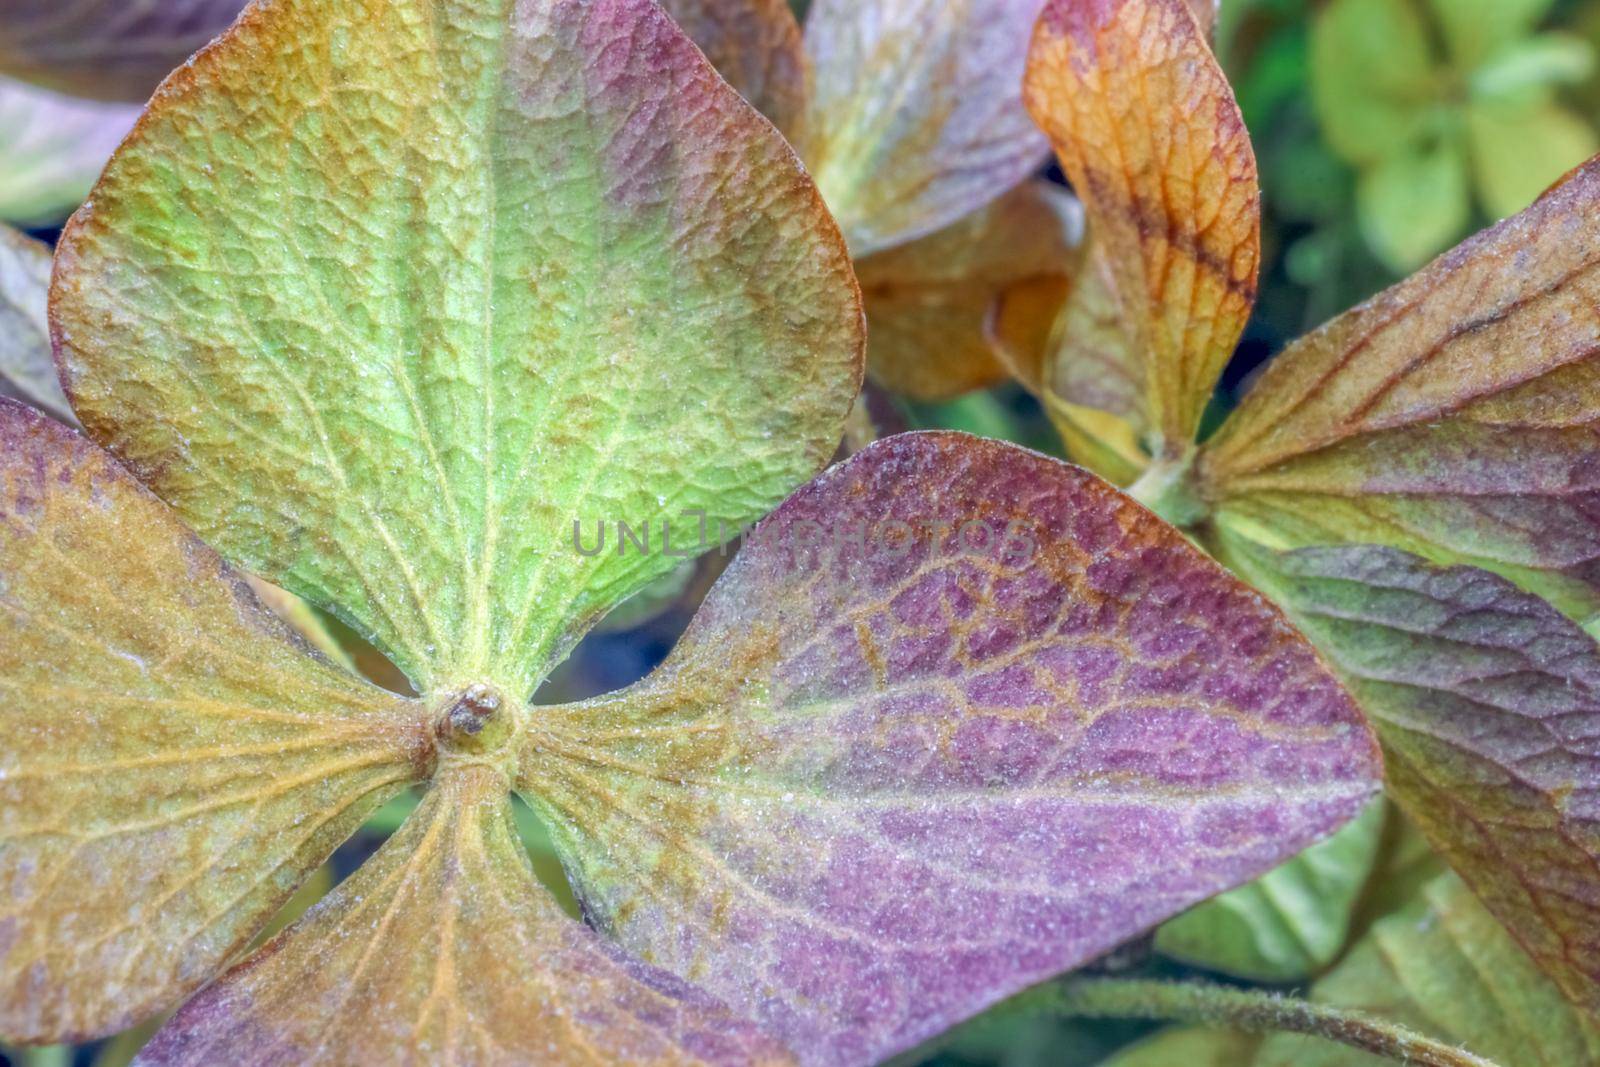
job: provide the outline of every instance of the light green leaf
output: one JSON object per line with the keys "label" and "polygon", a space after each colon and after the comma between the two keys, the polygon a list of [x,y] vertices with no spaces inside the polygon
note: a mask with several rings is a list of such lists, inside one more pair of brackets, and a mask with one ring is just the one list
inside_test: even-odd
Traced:
{"label": "light green leaf", "polygon": [[1374,924],[1409,904],[1427,884],[1449,871],[1448,865],[1430,846],[1422,833],[1392,802],[1389,807],[1378,859],[1358,906],[1352,932],[1355,937],[1364,938]]}
{"label": "light green leaf", "polygon": [[65,422],[74,420],[57,378],[49,341],[46,305],[52,255],[48,247],[0,223],[0,395],[14,396]]}
{"label": "light green leaf", "polygon": [[1390,268],[1401,275],[1416,269],[1455,242],[1469,226],[1471,213],[1466,160],[1459,145],[1446,140],[1429,149],[1401,152],[1374,165],[1361,176],[1356,194],[1361,230],[1371,250]]}
{"label": "light green leaf", "polygon": [[[61,243],[55,309],[69,393],[86,427],[234,561],[338,614],[391,655],[424,695],[483,681],[520,700],[605,610],[682,562],[663,550],[661,524],[670,519],[675,548],[697,543],[701,510],[711,539],[763,514],[830,458],[861,377],[860,303],[841,238],[789,146],[716,73],[652,0],[391,0],[281,0],[251,7],[232,31],[169,82]],[[652,529],[650,551],[579,553],[572,533],[621,522]]]}
{"label": "light green leaf", "polygon": [[1496,53],[1495,58],[1470,74],[1470,86],[1472,97],[1487,102],[1514,103],[1536,103],[1547,99],[1549,89],[1554,86],[1579,84],[1589,78],[1595,70],[1595,54],[1593,45],[1578,37],[1562,34],[1545,34],[1526,40],[1513,42]]}
{"label": "light green leaf", "polygon": [[[1313,987],[1312,1000],[1367,1013],[1466,1048],[1507,1067],[1590,1067],[1600,1060],[1600,1032],[1572,1007],[1453,874],[1432,881],[1408,908],[1379,922],[1338,968]],[[1267,1041],[1250,1067],[1393,1067],[1391,1061],[1314,1038],[1278,1034]]]}
{"label": "light green leaf", "polygon": [[1546,15],[1555,0],[1428,0],[1443,33],[1451,59],[1458,68],[1469,69],[1489,60],[1498,50],[1526,36]]}
{"label": "light green leaf", "polygon": [[1247,979],[1265,982],[1289,982],[1309,977],[1330,964],[1344,947],[1356,905],[1378,853],[1384,819],[1383,802],[1377,802],[1338,833],[1256,880],[1206,903],[1163,925],[1156,935],[1156,950],[1179,961]]}
{"label": "light green leaf", "polygon": [[1334,0],[1315,20],[1312,36],[1311,77],[1313,100],[1329,144],[1348,161],[1359,164],[1374,163],[1406,148],[1416,138],[1428,108],[1434,103],[1436,62],[1429,45],[1426,26],[1412,5],[1391,0]]}
{"label": "light green leaf", "polygon": [[1595,154],[1600,143],[1591,125],[1556,103],[1531,108],[1479,102],[1469,110],[1468,117],[1472,165],[1479,192],[1491,216],[1508,217],[1528,207],[1551,184]]}
{"label": "light green leaf", "polygon": [[[1311,1000],[1347,1011],[1365,1013],[1460,1047],[1507,1067],[1592,1067],[1600,1055],[1600,1030],[1571,1007],[1454,875],[1441,875],[1421,888],[1404,908],[1380,920],[1337,968],[1312,988]],[[1166,1031],[1106,1061],[1105,1067],[1393,1067],[1394,1061],[1319,1038],[1285,1033],[1262,1038],[1235,1032],[1186,1028]]]}
{"label": "light green leaf", "polygon": [[1127,1049],[1103,1063],[1102,1067],[1238,1067],[1249,1063],[1263,1039],[1258,1036],[1229,1031],[1194,1028],[1177,1028],[1166,1030]]}

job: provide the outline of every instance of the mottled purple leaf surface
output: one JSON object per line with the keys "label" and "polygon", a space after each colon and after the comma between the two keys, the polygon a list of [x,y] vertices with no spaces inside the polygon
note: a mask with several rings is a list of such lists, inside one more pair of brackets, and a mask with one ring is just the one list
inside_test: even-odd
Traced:
{"label": "mottled purple leaf surface", "polygon": [[[831,455],[861,374],[861,304],[843,241],[793,151],[722,82],[652,0],[266,0],[166,86],[62,240],[51,331],[83,422],[177,513],[119,479],[137,508],[91,477],[14,540],[31,594],[0,641],[0,674],[52,695],[50,670],[160,702],[104,728],[100,700],[16,701],[10,712],[31,743],[0,759],[20,804],[0,811],[11,838],[117,832],[88,900],[33,890],[17,920],[29,953],[4,948],[5,1036],[52,1042],[122,1023],[130,987],[148,1015],[203,987],[147,1054],[152,1063],[760,1062],[867,1064],[906,1050],[1022,988],[1085,963],[1192,904],[1261,874],[1357,814],[1381,777],[1374,739],[1333,677],[1281,615],[1153,516],[1090,475],[1018,448],[952,434],[906,435],[870,447],[788,499],[741,554],[666,667],[633,689],[580,705],[530,708],[526,698],[593,620],[675,562],[669,552],[587,554],[568,540],[573,521],[661,520],[687,513],[738,524],[766,514]],[[856,250],[908,239],[1000,194],[1038,144],[1001,65],[1032,0],[904,1],[888,29],[841,2],[833,63],[872,43],[864,84],[933,99],[921,118],[857,107],[821,133],[840,204],[898,207]],[[239,612],[137,583],[220,561],[179,525],[181,515],[229,559],[295,587],[382,645],[415,684],[417,700],[326,680],[331,664],[263,672],[260,643],[228,638],[227,673],[198,654]],[[428,781],[415,818],[299,926],[239,963],[266,910],[343,836],[344,820],[283,861],[285,828],[364,813],[410,781]],[[565,921],[534,882],[508,816],[513,786],[547,817],[595,930]],[[36,605],[95,606],[78,571],[131,591],[60,636]],[[875,187],[880,146],[929,147],[903,187]],[[194,663],[196,695],[128,681],[141,664]],[[206,942],[153,984],[146,963],[172,930]],[[277,766],[290,747],[289,773],[264,779],[228,732],[241,723]],[[106,968],[78,935],[89,913],[120,939]],[[195,792],[250,771],[219,818]],[[264,876],[233,843],[266,837],[281,862]],[[934,18],[976,28],[929,49],[920,31]],[[68,871],[81,854],[68,839],[41,855]],[[41,996],[35,959],[68,956]],[[147,722],[163,726],[150,772]]]}
{"label": "mottled purple leaf surface", "polygon": [[955,434],[912,434],[881,441],[799,492],[756,532],[663,670],[636,688],[584,704],[544,710],[524,740],[520,788],[551,820],[589,914],[625,946],[749,1012],[811,1064],[862,1064],[904,1050],[1014,991],[1089,960],[1192,904],[1256,876],[1354,816],[1378,785],[1376,745],[1346,696],[1285,619],[1161,522],[1089,474],[1015,447]]}

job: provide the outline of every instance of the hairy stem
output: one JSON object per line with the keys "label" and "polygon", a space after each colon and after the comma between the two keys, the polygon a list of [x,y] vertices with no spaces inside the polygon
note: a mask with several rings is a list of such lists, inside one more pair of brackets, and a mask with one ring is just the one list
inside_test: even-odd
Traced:
{"label": "hairy stem", "polygon": [[1290,1032],[1320,1037],[1418,1067],[1498,1067],[1492,1061],[1370,1016],[1341,1010],[1295,998],[1200,983],[1092,977],[1078,977],[1040,987],[1020,997],[1017,1006],[1076,1017],[1138,1019],[1227,1027],[1255,1034]]}
{"label": "hairy stem", "polygon": [[1206,517],[1208,507],[1197,493],[1193,480],[1195,450],[1191,449],[1176,459],[1157,459],[1142,476],[1126,490],[1128,494],[1162,518],[1181,529],[1194,526]]}

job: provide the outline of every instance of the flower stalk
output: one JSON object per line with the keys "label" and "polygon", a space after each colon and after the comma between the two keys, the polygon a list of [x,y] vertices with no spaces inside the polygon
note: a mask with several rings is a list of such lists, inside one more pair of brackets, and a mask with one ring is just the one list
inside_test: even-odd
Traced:
{"label": "flower stalk", "polygon": [[1139,479],[1128,488],[1128,494],[1157,515],[1180,529],[1192,529],[1204,519],[1209,511],[1207,505],[1196,490],[1192,476],[1196,450],[1192,448],[1176,459],[1161,458],[1154,462]]}
{"label": "flower stalk", "polygon": [[1203,983],[1094,977],[1077,977],[1039,987],[1017,1000],[1019,1008],[1025,1002],[1029,1010],[1086,1018],[1138,1019],[1230,1028],[1254,1034],[1289,1032],[1318,1037],[1418,1067],[1497,1067],[1492,1061],[1377,1018],[1300,999]]}

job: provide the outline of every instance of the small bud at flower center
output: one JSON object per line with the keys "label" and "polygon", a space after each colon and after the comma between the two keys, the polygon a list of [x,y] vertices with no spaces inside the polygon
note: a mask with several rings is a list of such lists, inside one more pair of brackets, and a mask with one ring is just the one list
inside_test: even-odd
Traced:
{"label": "small bud at flower center", "polygon": [[495,689],[483,684],[474,684],[450,699],[437,719],[436,733],[442,748],[451,752],[480,755],[491,753],[503,746],[510,738],[514,728],[511,716],[505,713],[505,700]]}

